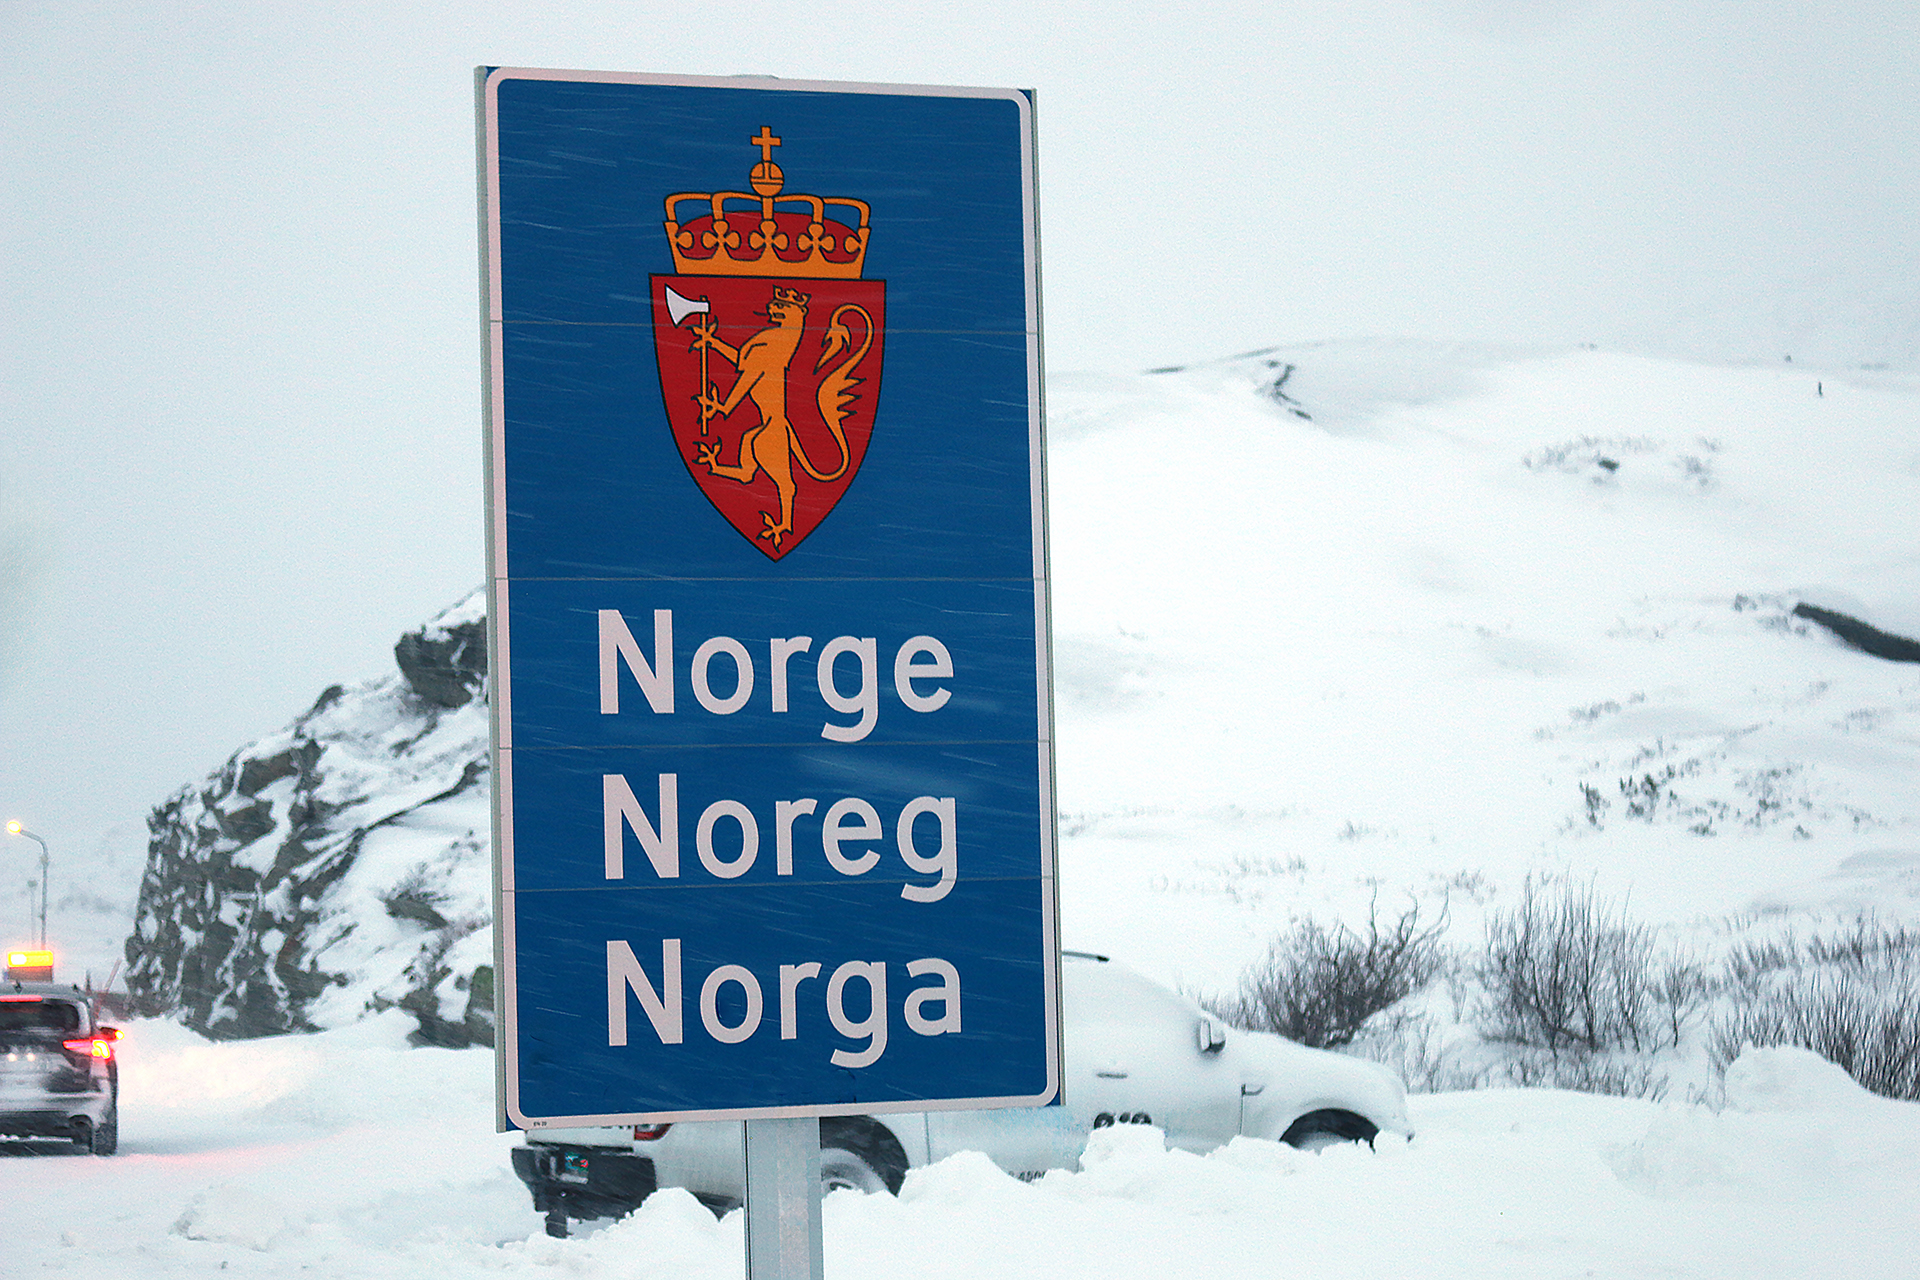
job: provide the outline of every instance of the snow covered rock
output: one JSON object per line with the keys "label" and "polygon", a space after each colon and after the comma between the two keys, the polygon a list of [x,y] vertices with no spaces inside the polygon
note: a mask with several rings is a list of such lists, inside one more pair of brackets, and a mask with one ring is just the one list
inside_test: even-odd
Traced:
{"label": "snow covered rock", "polygon": [[478,591],[397,642],[398,673],[351,688],[332,687],[286,729],[244,747],[203,783],[183,788],[151,813],[148,863],[127,953],[129,991],[138,1014],[174,1016],[218,1039],[339,1026],[381,1009],[399,1007],[415,1017],[420,1041],[448,1046],[492,1042],[492,998],[485,599]]}

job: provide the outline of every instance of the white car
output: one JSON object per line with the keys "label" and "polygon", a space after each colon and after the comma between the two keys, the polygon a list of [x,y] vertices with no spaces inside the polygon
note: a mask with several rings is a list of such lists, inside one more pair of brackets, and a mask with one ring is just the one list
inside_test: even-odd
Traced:
{"label": "white car", "polygon": [[[1404,1086],[1392,1073],[1374,1063],[1305,1047],[1275,1035],[1233,1030],[1183,997],[1102,956],[1067,951],[1063,956],[1064,1104],[1055,1107],[913,1113],[821,1119],[822,1187],[897,1192],[907,1171],[963,1150],[982,1152],[1015,1176],[1036,1177],[1052,1168],[1074,1168],[1091,1130],[1117,1123],[1159,1126],[1170,1146],[1204,1153],[1242,1134],[1313,1148],[1341,1141],[1371,1141],[1381,1130],[1409,1134]],[[740,1122],[684,1123],[623,1128],[555,1129],[529,1133],[512,1160],[552,1235],[565,1236],[568,1220],[628,1213],[657,1187],[683,1187],[717,1209],[740,1203],[745,1193],[743,1130]]]}

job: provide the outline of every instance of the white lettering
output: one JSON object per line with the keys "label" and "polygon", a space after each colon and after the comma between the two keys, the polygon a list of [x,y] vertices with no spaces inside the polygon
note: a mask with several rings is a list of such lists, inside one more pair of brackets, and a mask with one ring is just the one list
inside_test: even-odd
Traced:
{"label": "white lettering", "polygon": [[654,662],[647,663],[621,612],[603,608],[598,613],[599,694],[601,714],[617,714],[620,710],[618,671],[622,661],[637,681],[653,712],[667,714],[674,712],[674,692],[672,670],[672,615],[670,610],[654,610]]}
{"label": "white lettering", "polygon": [[813,643],[811,637],[770,639],[772,712],[783,713],[788,712],[788,661],[791,656],[807,652]]}
{"label": "white lettering", "polygon": [[[678,774],[657,774],[657,822],[648,814],[624,774],[602,774],[604,878],[611,881],[624,880],[627,833],[636,837],[655,875],[664,880],[680,878]],[[957,803],[953,797],[919,796],[905,803],[895,821],[895,842],[901,859],[911,872],[938,878],[931,883],[903,883],[900,896],[912,902],[931,903],[945,899],[958,881]],[[730,880],[743,876],[755,865],[762,840],[759,819],[743,801],[720,798],[705,805],[696,824],[695,850],[702,866],[717,879]],[[874,870],[882,854],[869,843],[883,838],[884,830],[878,809],[864,798],[848,797],[833,802],[821,819],[820,844],[827,865],[844,876],[860,876]],[[818,799],[805,797],[773,802],[775,874],[794,876],[797,822],[818,812]],[[739,830],[739,845],[722,850],[716,839],[717,826],[729,819]],[[931,851],[919,842],[925,833],[920,819],[934,818],[937,836]]]}
{"label": "white lettering", "polygon": [[811,798],[802,798],[792,801],[776,801],[775,808],[776,834],[776,874],[785,876],[793,874],[793,823],[798,816],[814,814],[818,802]]}
{"label": "white lettering", "polygon": [[[819,656],[816,677],[820,694],[832,710],[845,714],[858,714],[859,720],[851,725],[822,724],[821,736],[834,741],[853,742],[863,739],[871,732],[878,714],[877,664],[876,639],[841,636],[827,642]],[[841,693],[836,682],[835,662],[843,654],[854,654],[858,660],[861,682],[856,693],[851,695]]]}
{"label": "white lettering", "polygon": [[[906,997],[904,1013],[909,1028],[922,1037],[961,1032],[960,985],[958,972],[954,965],[942,959],[926,958],[909,962],[906,967],[909,977],[936,975],[941,979],[940,985],[916,988]],[[929,1002],[940,1002],[945,1012],[938,1020],[929,1018],[922,1011]]]}
{"label": "white lettering", "polygon": [[[598,609],[599,710],[606,715],[619,714],[623,665],[657,715],[675,712],[674,611],[655,609],[652,657],[643,651],[621,610]],[[838,742],[858,742],[872,734],[879,712],[878,640],[873,637],[842,636],[830,640],[818,654],[814,676],[821,697],[831,711],[854,718],[850,723],[822,722],[821,737]],[[756,685],[754,662],[746,645],[734,637],[717,634],[696,647],[689,670],[691,688],[701,707],[715,715],[733,715],[749,705]],[[950,703],[953,691],[945,684],[928,686],[927,682],[952,680],[955,671],[952,653],[939,638],[925,634],[912,636],[897,647],[893,663],[893,687],[903,706],[919,714],[933,713]],[[792,684],[791,659],[812,652],[812,636],[769,638],[770,710],[779,715],[789,713]],[[713,690],[711,664],[722,654],[732,660],[736,672],[732,691],[722,696]],[[858,684],[850,691],[842,688],[839,659],[849,654],[856,660]]]}
{"label": "white lettering", "polygon": [[[703,866],[716,877],[723,879],[737,878],[751,868],[757,856],[759,835],[757,823],[749,809],[738,801],[722,799],[708,806],[701,815],[696,829],[696,850]],[[722,818],[731,818],[738,824],[741,834],[740,851],[732,861],[722,860],[715,852],[712,839],[714,825]]]}
{"label": "white lettering", "polygon": [[[868,849],[851,856],[841,851],[842,840],[871,840],[880,838],[882,831],[877,811],[865,800],[854,797],[838,801],[828,809],[823,822],[822,837],[823,851],[830,866],[843,875],[856,876],[871,870],[880,860],[879,852]],[[860,824],[854,827],[846,822],[850,814]]]}
{"label": "white lettering", "polygon": [[[857,1051],[835,1050],[829,1055],[832,1065],[847,1068],[858,1068],[873,1064],[884,1052],[887,1041],[887,1013],[885,967],[884,963],[851,961],[837,967],[829,979],[827,994],[828,1015],[834,1029],[849,1039],[869,1038],[867,1046]],[[866,1018],[856,1022],[847,1015],[844,1004],[845,986],[854,979],[865,981],[869,991],[869,1010]]]}
{"label": "white lettering", "polygon": [[800,982],[819,977],[822,967],[819,962],[809,962],[797,965],[780,965],[780,1034],[783,1041],[797,1038],[797,993]]}
{"label": "white lettering", "polygon": [[[759,983],[750,970],[740,965],[724,965],[711,972],[703,983],[700,998],[700,1011],[703,1025],[713,1039],[723,1044],[734,1044],[746,1040],[756,1031],[762,1018],[763,998]],[[733,1027],[725,1026],[718,1014],[718,995],[720,988],[728,982],[737,983],[745,994],[745,1009],[740,1023]]]}
{"label": "white lettering", "polygon": [[630,990],[637,996],[662,1044],[682,1044],[681,993],[681,939],[664,939],[662,943],[663,971],[661,991],[657,993],[641,967],[631,947],[624,941],[607,941],[607,965],[608,1041],[610,1048],[628,1044],[626,993]]}
{"label": "white lettering", "polygon": [[[626,1047],[630,1039],[629,995],[637,999],[660,1045],[679,1045],[684,1041],[682,939],[662,939],[660,981],[656,987],[627,941],[606,942],[608,1045]],[[872,1065],[883,1056],[889,1043],[888,964],[878,961],[848,961],[837,966],[827,978],[823,1004],[832,1030],[852,1045],[829,1051],[829,1061],[836,1067],[855,1069]],[[698,1005],[700,1026],[715,1043],[742,1044],[757,1034],[765,1022],[767,1003],[759,976],[744,964],[724,964],[711,969],[700,983]],[[903,1008],[906,1025],[916,1035],[929,1037],[962,1032],[961,982],[957,966],[944,959],[926,957],[905,963],[907,979],[925,979],[907,991]],[[824,966],[818,960],[777,966],[779,1039],[787,1042],[801,1039],[799,1007],[802,986],[822,978]],[[865,997],[848,995],[854,983],[865,984]]]}
{"label": "white lettering", "polygon": [[[716,715],[730,715],[744,707],[751,696],[754,683],[754,673],[751,659],[744,645],[731,637],[716,636],[702,643],[695,652],[691,668],[691,680],[695,697],[702,707]],[[736,681],[734,692],[726,698],[717,697],[710,688],[709,669],[712,658],[721,653],[726,654],[736,666]]]}
{"label": "white lettering", "polygon": [[[915,678],[951,678],[953,674],[952,656],[942,642],[931,636],[922,635],[913,637],[904,643],[897,652],[894,667],[895,689],[903,704],[915,712],[930,713],[945,705],[952,695],[949,689],[939,688],[925,694],[918,693],[911,684]],[[932,662],[919,662],[914,659],[922,653],[931,655]]]}
{"label": "white lettering", "polygon": [[[898,819],[896,830],[897,845],[902,859],[911,870],[925,874],[938,874],[939,882],[932,885],[903,884],[901,896],[910,901],[926,903],[938,901],[951,891],[957,875],[957,843],[954,799],[923,796],[910,801],[903,809]],[[939,843],[937,851],[930,856],[920,854],[914,842],[914,823],[922,815],[934,815],[938,821]]]}
{"label": "white lettering", "polygon": [[660,825],[657,830],[644,812],[623,774],[603,775],[603,837],[606,880],[624,879],[624,835],[627,827],[633,831],[657,874],[665,880],[678,877],[677,774],[658,774]]}

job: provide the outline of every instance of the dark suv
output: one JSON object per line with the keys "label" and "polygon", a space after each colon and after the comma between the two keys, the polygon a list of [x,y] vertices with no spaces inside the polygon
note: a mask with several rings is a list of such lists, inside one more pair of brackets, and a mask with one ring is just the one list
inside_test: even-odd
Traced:
{"label": "dark suv", "polygon": [[88,996],[75,987],[16,981],[0,984],[0,1136],[67,1139],[82,1150],[109,1156],[117,1150],[117,1029],[96,1023]]}

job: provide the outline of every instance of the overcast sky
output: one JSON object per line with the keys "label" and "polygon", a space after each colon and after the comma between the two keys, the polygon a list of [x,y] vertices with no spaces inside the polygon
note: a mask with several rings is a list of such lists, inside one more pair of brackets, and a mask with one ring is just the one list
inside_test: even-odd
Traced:
{"label": "overcast sky", "polygon": [[[394,638],[483,579],[472,67],[483,64],[1037,88],[1039,94],[1044,296],[1049,369],[1130,371],[1291,341],[1371,335],[1611,347],[1705,358],[1920,369],[1920,5],[1896,2],[1385,0],[1224,5],[1067,3],[705,5],[701,3],[115,4],[0,2],[0,581],[0,805],[60,848],[133,841],[145,810],[307,706],[326,684],[381,673]],[[3,902],[33,847],[0,838],[0,932],[14,913]]]}

